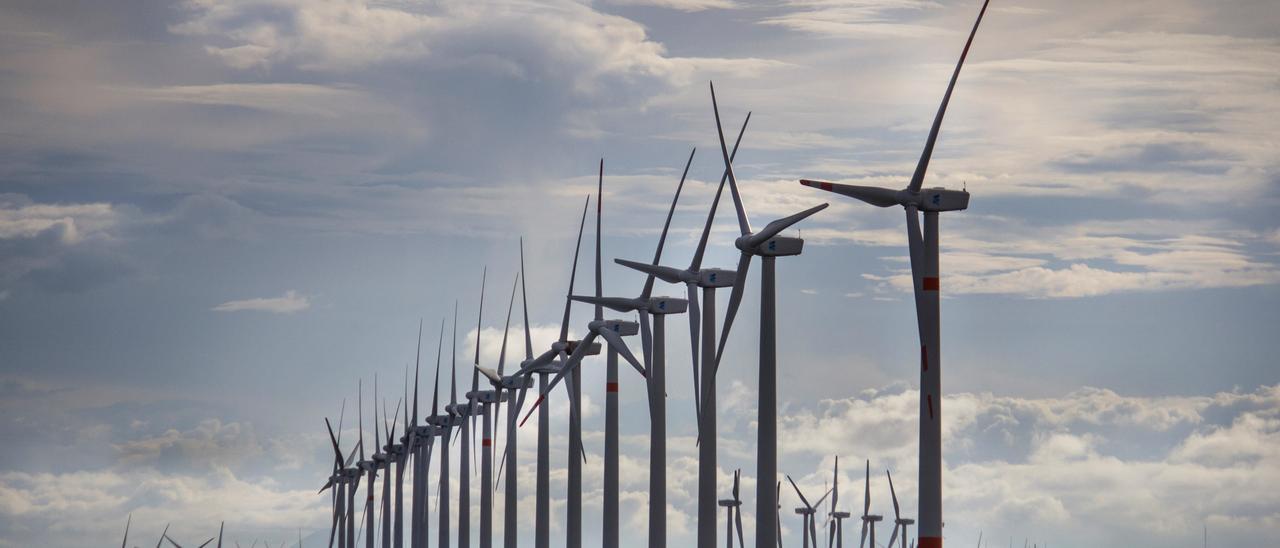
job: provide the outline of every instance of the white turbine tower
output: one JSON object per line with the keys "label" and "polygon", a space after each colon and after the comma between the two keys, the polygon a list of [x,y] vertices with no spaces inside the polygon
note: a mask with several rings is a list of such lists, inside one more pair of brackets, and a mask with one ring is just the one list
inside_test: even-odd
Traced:
{"label": "white turbine tower", "polygon": [[767,490],[767,482],[777,477],[776,311],[776,295],[775,262],[777,257],[799,255],[803,247],[803,239],[778,235],[785,229],[827,207],[825,203],[771,222],[757,232],[753,232],[743,205],[722,130],[713,84],[711,92],[718,136],[741,234],[734,242],[741,254],[721,336],[715,358],[716,370],[720,364],[729,332],[741,301],[751,258],[756,255],[762,257],[761,296],[760,349],[757,460],[757,503],[756,542],[758,548],[770,548],[779,532],[777,522],[767,519],[767,509],[777,507],[777,494]]}
{"label": "white turbine tower", "polygon": [[[937,188],[922,189],[923,182],[945,112],[961,69],[988,4],[987,0],[983,4],[956,66],[932,125],[922,154],[907,187],[901,190],[801,180],[802,184],[852,197],[879,207],[903,206],[906,212],[907,230],[921,350],[919,457],[919,518],[918,532],[921,548],[941,548],[942,541],[941,385],[939,279],[939,247],[938,212],[966,210],[969,200],[968,192]],[[920,229],[920,211],[924,218],[923,235]]]}
{"label": "white turbine tower", "polygon": [[745,548],[745,544],[743,538],[743,534],[741,514],[741,504],[739,484],[741,470],[739,469],[734,472],[732,492],[733,499],[722,499],[717,502],[720,507],[725,507],[727,511],[726,518],[726,548],[733,548],[733,537],[736,524],[736,530],[739,548]]}

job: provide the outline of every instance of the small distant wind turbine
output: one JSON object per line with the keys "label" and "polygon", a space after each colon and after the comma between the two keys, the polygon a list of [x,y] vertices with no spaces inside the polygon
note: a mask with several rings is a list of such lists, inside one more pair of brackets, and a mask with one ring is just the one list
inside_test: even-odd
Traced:
{"label": "small distant wind turbine", "polygon": [[[887,545],[888,548],[892,548],[895,538],[897,538],[899,529],[901,529],[901,542],[902,548],[906,548],[907,538],[908,534],[907,530],[908,526],[916,522],[912,519],[902,518],[900,514],[900,508],[893,485],[891,474],[886,470],[892,498],[893,502],[895,519],[894,524],[894,530]],[[978,541],[981,542],[981,533]]]}
{"label": "small distant wind turbine", "polygon": [[830,529],[828,541],[828,548],[832,548],[833,544],[836,548],[843,548],[843,520],[849,518],[851,514],[846,511],[841,511],[837,510],[837,506],[839,493],[838,484],[838,454],[835,458],[835,463],[833,467],[833,482],[831,506],[829,513],[829,523]]}
{"label": "small distant wind turbine", "polygon": [[737,469],[734,473],[732,492],[733,499],[719,499],[718,506],[726,508],[726,548],[733,548],[733,535],[736,527],[739,548],[745,548],[745,544],[743,538],[743,533],[741,515],[741,503],[739,485],[741,469]]}
{"label": "small distant wind turbine", "polygon": [[816,528],[816,513],[818,508],[826,498],[832,492],[830,489],[819,499],[815,503],[811,504],[798,487],[789,475],[785,477],[800,498],[803,506],[795,509],[796,514],[802,515],[802,528],[803,548],[817,547],[818,539]]}
{"label": "small distant wind turbine", "polygon": [[879,515],[869,515],[870,501],[869,472],[869,459],[867,463],[865,484],[864,505],[864,511],[861,517],[863,524],[860,544],[860,548],[865,548],[869,529],[870,533],[871,547],[876,547],[875,536],[875,523],[880,521],[884,518]]}

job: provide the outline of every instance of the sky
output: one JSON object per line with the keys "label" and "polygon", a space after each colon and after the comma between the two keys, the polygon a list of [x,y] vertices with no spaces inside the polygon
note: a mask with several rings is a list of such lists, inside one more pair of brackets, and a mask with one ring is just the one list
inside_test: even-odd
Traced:
{"label": "sky", "polygon": [[[581,208],[604,158],[604,289],[610,295],[637,295],[644,280],[609,259],[649,259],[689,152],[696,147],[662,263],[687,266],[722,169],[707,83],[714,80],[728,134],[752,113],[735,165],[747,212],[756,226],[823,202],[831,207],[796,226],[805,252],[778,262],[780,468],[808,493],[822,493],[840,456],[841,506],[855,513],[869,465],[873,513],[893,514],[884,471],[891,471],[905,517],[916,517],[917,342],[902,214],[798,185],[798,178],[905,187],[979,4],[973,0],[747,0],[467,1],[257,0],[9,1],[0,6],[0,446],[0,546],[87,546],[117,540],[131,514],[131,539],[144,546],[168,524],[178,542],[203,541],[225,520],[229,540],[323,543],[330,501],[316,492],[328,476],[331,454],[322,418],[343,418],[343,445],[357,436],[354,405],[363,396],[366,437],[375,404],[394,415],[423,321],[422,394],[431,394],[438,333],[459,303],[459,334],[442,348],[445,380],[455,351],[460,383],[468,386],[477,334],[482,364],[495,365],[523,236],[532,331],[539,350],[556,337]],[[941,215],[945,538],[953,544],[1033,542],[1043,546],[1184,546],[1265,544],[1280,536],[1280,221],[1272,212],[1280,203],[1280,5],[1265,0],[993,1],[951,101],[925,185],[968,189],[970,209]],[[742,468],[745,533],[753,536],[759,268],[753,268],[719,376],[719,497]],[[687,319],[667,322],[670,545],[689,545],[694,533],[696,454]],[[648,411],[639,377],[622,370],[623,524],[643,532],[647,501]],[[586,540],[600,538],[603,359],[584,362]],[[552,400],[553,538],[563,537],[567,406]],[[705,266],[734,267],[736,227],[727,198],[720,206]],[[532,533],[532,427],[521,435],[522,532]],[[786,545],[799,545],[798,496],[782,491]],[[584,246],[578,291],[589,291],[591,246]],[[591,308],[577,306],[571,331],[582,333]],[[482,330],[474,327],[486,267]],[[659,283],[657,291],[680,297],[684,289]]]}

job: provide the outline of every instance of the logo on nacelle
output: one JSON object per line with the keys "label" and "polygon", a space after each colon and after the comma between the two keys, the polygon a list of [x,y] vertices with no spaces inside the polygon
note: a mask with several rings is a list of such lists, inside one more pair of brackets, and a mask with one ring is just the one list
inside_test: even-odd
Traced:
{"label": "logo on nacelle", "polygon": [[768,248],[771,252],[776,250],[776,240],[770,240],[768,243]]}
{"label": "logo on nacelle", "polygon": [[662,310],[666,310],[666,304],[667,304],[665,300],[661,301],[659,301],[659,305],[658,308]]}
{"label": "logo on nacelle", "polygon": [[932,202],[936,207],[936,205],[940,205],[941,195],[937,193],[936,193],[932,195]]}
{"label": "logo on nacelle", "polygon": [[709,277],[709,281],[714,284],[717,280],[717,273],[711,273]]}

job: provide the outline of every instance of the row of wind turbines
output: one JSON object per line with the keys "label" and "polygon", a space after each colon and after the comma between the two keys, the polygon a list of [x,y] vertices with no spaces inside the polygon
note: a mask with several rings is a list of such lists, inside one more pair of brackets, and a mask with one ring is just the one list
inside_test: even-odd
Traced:
{"label": "row of wind turbines", "polygon": [[[363,529],[365,547],[377,546],[374,502],[377,477],[382,476],[381,546],[403,548],[406,524],[411,548],[426,548],[430,534],[428,495],[434,478],[438,492],[437,546],[471,546],[471,448],[479,418],[481,435],[479,546],[493,546],[495,478],[517,465],[517,430],[536,412],[538,430],[534,519],[536,547],[550,546],[549,413],[545,401],[562,382],[569,405],[566,523],[566,546],[582,547],[582,492],[581,371],[582,359],[607,352],[602,546],[619,545],[619,448],[618,423],[619,357],[640,375],[647,392],[650,417],[648,544],[656,548],[666,546],[666,316],[685,313],[689,320],[698,438],[697,545],[710,548],[716,544],[717,506],[726,507],[742,546],[737,472],[734,477],[733,499],[716,500],[716,376],[744,293],[748,273],[755,256],[761,262],[757,468],[755,539],[757,548],[772,548],[781,541],[778,499],[782,485],[765,479],[778,477],[777,438],[776,259],[800,255],[804,241],[781,232],[828,206],[824,203],[753,229],[734,174],[733,160],[751,114],[746,117],[731,150],[726,143],[713,85],[711,95],[724,171],[694,255],[685,269],[661,264],[664,241],[693,157],[691,153],[665,220],[652,261],[614,260],[647,276],[637,297],[605,297],[602,285],[603,159],[597,189],[594,295],[575,295],[576,271],[590,197],[584,205],[558,337],[546,350],[535,354],[530,328],[522,239],[519,270],[513,282],[497,368],[481,366],[479,349],[487,268],[482,278],[476,347],[470,389],[459,401],[456,368],[451,368],[449,403],[441,407],[439,387],[445,324],[441,324],[430,416],[419,415],[420,324],[411,403],[407,394],[401,401],[409,412],[402,436],[395,436],[401,405],[390,422],[383,404],[383,433],[378,433],[375,394],[374,447],[367,453],[361,427],[358,441],[345,451],[337,433],[326,418],[334,456],[332,472],[322,491],[331,491],[333,510],[329,546],[355,548],[357,528]],[[902,206],[905,211],[920,344],[918,541],[920,548],[942,547],[941,380],[938,213],[967,209],[968,191],[922,187],[945,112],[988,1],[981,8],[934,119],[921,156],[906,188],[896,190],[801,179],[801,184],[854,198],[879,207]],[[707,268],[702,263],[717,207],[727,183],[741,234],[733,243],[741,255],[735,269]],[[518,474],[507,472],[504,485],[503,547],[517,546]],[[507,339],[517,288],[522,295],[525,357],[508,368]],[[593,305],[594,313],[581,340],[569,339],[571,311],[574,301]],[[804,503],[804,545],[818,542],[815,513],[827,494],[812,505],[787,477]],[[833,484],[828,545],[843,545],[842,520],[850,516],[835,509],[838,492]],[[457,515],[452,511],[450,445],[459,440]],[[686,286],[686,298],[653,295],[657,280]],[[716,290],[731,288],[723,326],[716,330]],[[889,545],[900,538],[905,548],[908,520],[897,516]],[[869,514],[869,486],[863,513],[863,538],[880,518]],[[366,484],[362,523],[356,521],[356,495],[361,482]],[[605,310],[637,314],[637,321],[605,318]],[[500,455],[495,452],[494,436],[505,428],[506,445]],[[624,339],[640,334],[640,360]],[[537,397],[522,419],[526,396],[536,383]],[[411,470],[410,502],[403,501],[406,472]],[[432,452],[438,453],[439,473],[431,475]],[[452,340],[456,341],[457,307],[455,303]]]}

